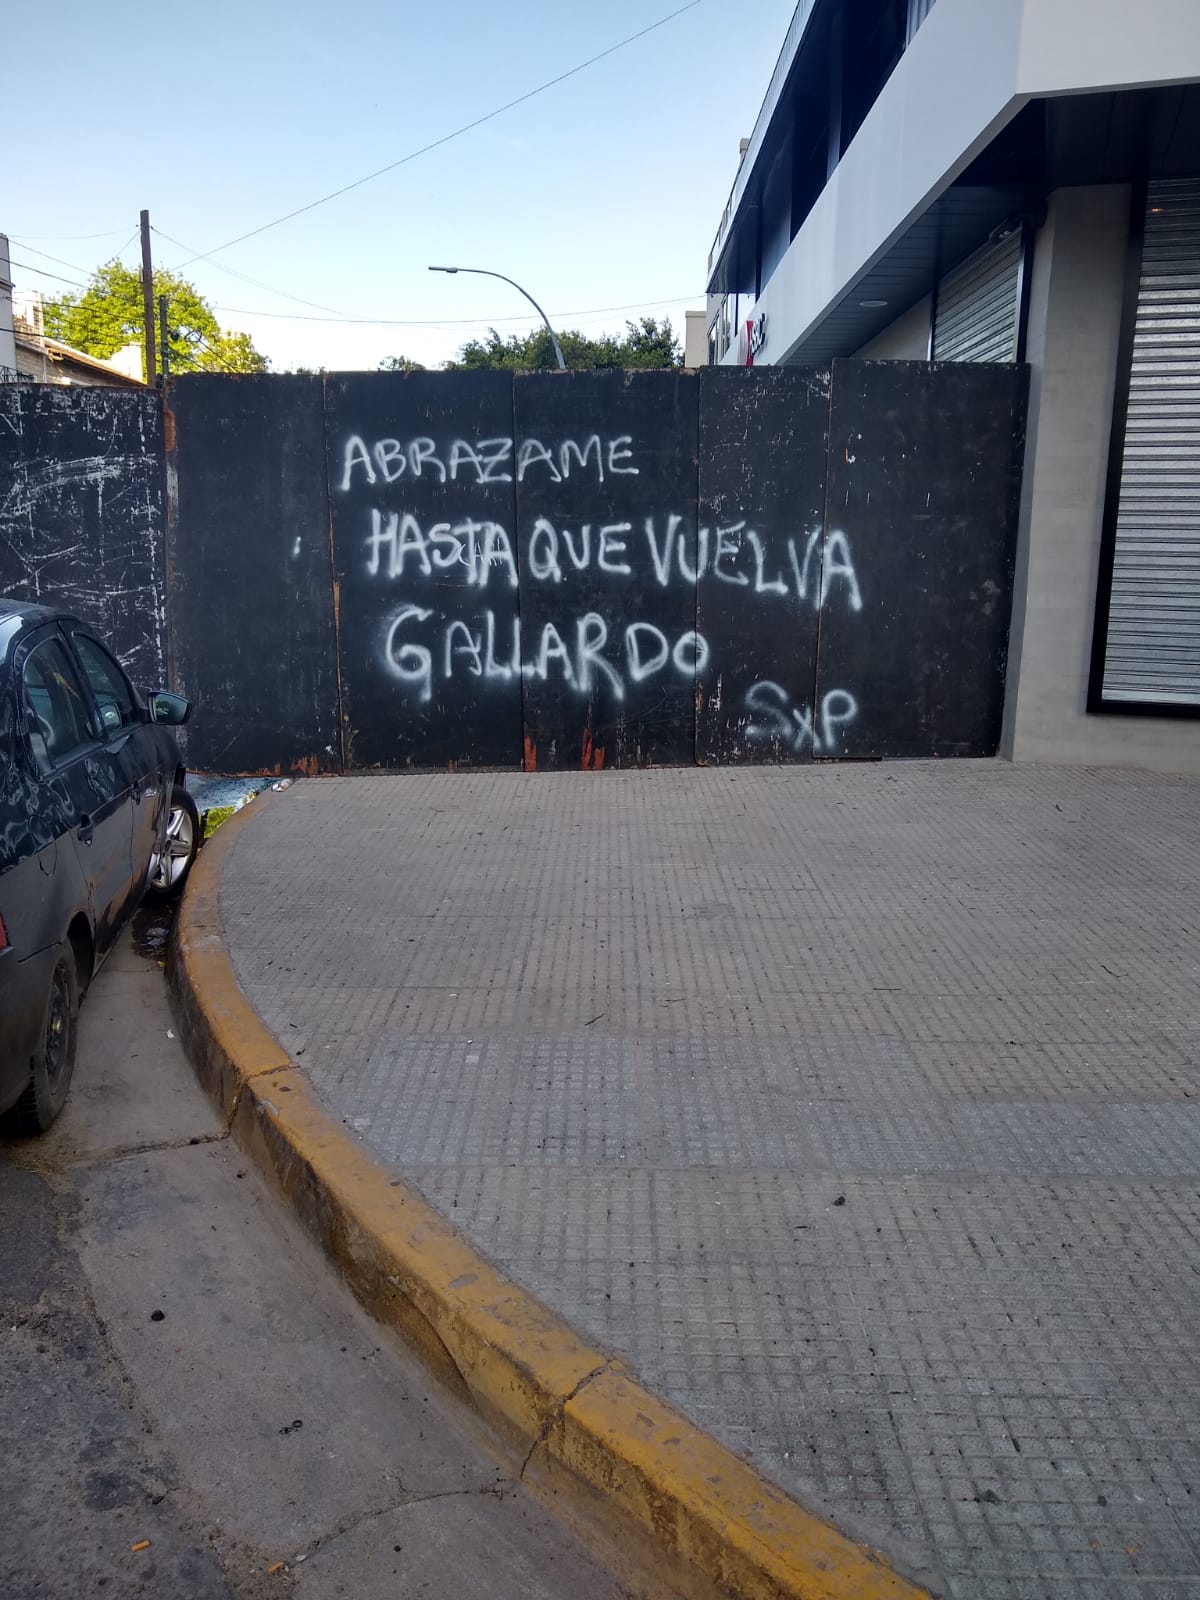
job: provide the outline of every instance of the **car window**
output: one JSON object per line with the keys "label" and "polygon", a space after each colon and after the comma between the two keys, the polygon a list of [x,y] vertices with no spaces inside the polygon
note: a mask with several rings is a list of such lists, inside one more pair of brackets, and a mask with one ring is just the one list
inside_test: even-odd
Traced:
{"label": "car window", "polygon": [[95,736],[84,697],[64,646],[58,640],[49,640],[33,648],[26,660],[23,671],[23,683],[30,738],[36,760],[42,771],[47,772],[69,760],[78,750],[94,742]]}
{"label": "car window", "polygon": [[73,633],[72,638],[80,664],[99,706],[103,726],[107,734],[129,727],[142,720],[134,693],[118,664],[98,642],[81,633]]}

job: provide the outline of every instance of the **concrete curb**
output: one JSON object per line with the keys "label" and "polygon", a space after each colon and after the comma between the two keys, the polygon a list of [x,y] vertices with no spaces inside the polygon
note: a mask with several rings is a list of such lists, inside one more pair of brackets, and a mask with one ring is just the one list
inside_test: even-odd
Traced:
{"label": "concrete curb", "polygon": [[220,872],[244,826],[275,800],[262,797],[224,824],[197,858],[174,926],[168,971],[184,1038],[198,1075],[238,1140],[268,1172],[374,1317],[403,1334],[445,1382],[471,1403],[543,1485],[560,1496],[580,1523],[635,1554],[640,1570],[658,1575],[668,1591],[696,1598],[718,1594],[747,1600],[928,1600],[927,1593],[901,1577],[878,1554],[859,1546],[791,1499],[642,1385],[615,1360],[587,1344],[555,1313],[496,1270],[415,1191],[362,1149],[322,1110],[308,1082],[241,992],[225,947],[219,902]]}

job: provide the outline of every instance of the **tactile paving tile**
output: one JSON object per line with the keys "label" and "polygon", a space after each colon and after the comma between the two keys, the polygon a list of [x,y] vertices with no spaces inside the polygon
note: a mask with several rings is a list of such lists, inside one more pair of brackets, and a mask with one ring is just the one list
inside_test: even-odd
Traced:
{"label": "tactile paving tile", "polygon": [[236,969],[248,993],[338,1115],[500,1264],[712,1431],[853,1531],[932,1555],[958,1598],[1200,1597],[1200,782],[1160,777],[948,763],[773,770],[331,779],[298,786],[241,836],[225,874],[221,901]]}

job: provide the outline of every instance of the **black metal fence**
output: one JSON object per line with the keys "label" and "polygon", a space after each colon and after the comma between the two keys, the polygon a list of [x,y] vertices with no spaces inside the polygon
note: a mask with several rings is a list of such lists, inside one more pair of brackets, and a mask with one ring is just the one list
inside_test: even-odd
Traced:
{"label": "black metal fence", "polygon": [[326,771],[476,766],[555,768],[995,754],[1001,725],[1028,378],[1023,368],[839,362],[831,370],[707,368],[697,372],[350,374],[321,377],[186,377],[170,386],[165,408],[167,509],[165,543],[158,399],[115,391],[44,391],[29,408],[0,391],[0,471],[10,486],[0,519],[0,581],[10,591],[66,600],[108,629],[136,676],[167,659],[174,684],[198,702],[188,750],[193,765],[227,771]]}

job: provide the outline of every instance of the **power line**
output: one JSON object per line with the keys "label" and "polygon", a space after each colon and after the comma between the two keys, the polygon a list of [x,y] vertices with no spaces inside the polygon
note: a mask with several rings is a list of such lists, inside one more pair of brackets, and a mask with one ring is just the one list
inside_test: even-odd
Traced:
{"label": "power line", "polygon": [[33,273],[60,281],[81,289],[86,289],[89,285],[74,279],[70,279],[36,265],[16,260],[12,257],[11,265],[22,268]]}
{"label": "power line", "polygon": [[86,273],[88,269],[38,249],[24,241],[13,236],[14,241],[22,248],[41,257],[69,267],[78,272]]}
{"label": "power line", "polygon": [[[27,238],[38,239],[44,242],[48,240],[52,242],[59,241],[64,242],[88,240],[115,237],[124,230],[120,228],[99,233],[79,235],[39,235],[23,236],[18,242],[25,243]],[[16,234],[10,237],[16,238]],[[32,249],[32,245],[27,247]]]}
{"label": "power line", "polygon": [[[296,320],[321,323],[380,326],[451,328],[477,326],[492,326],[504,323],[523,323],[532,319],[524,316],[485,317],[450,319],[386,319],[349,316],[322,317],[216,305],[215,310],[231,315],[262,317],[279,320]],[[703,298],[702,294],[604,307],[554,311],[550,314],[556,319],[598,315],[621,311],[685,304]]]}
{"label": "power line", "polygon": [[191,331],[188,336],[188,342],[197,344],[218,362],[225,371],[236,374],[238,369],[234,367],[198,333]]}
{"label": "power line", "polygon": [[[210,264],[240,280],[271,293],[330,314],[324,317],[246,308],[236,308],[217,305],[214,309],[232,315],[259,316],[277,320],[297,320],[355,325],[422,327],[448,327],[487,326],[502,323],[517,323],[529,320],[522,316],[512,316],[441,319],[402,319],[361,317],[310,301],[269,285],[225,264],[214,261]],[[657,299],[615,306],[559,311],[552,314],[557,317],[580,316],[665,305],[681,304],[699,297],[688,296]],[[186,251],[189,246],[153,225],[151,231]]]}
{"label": "power line", "polygon": [[[22,248],[45,259],[53,261],[60,265],[65,265],[80,273],[89,274],[90,269],[84,267],[36,248],[23,240],[14,237],[14,241]],[[138,230],[134,229],[114,256],[119,257],[131,242],[136,239]]]}
{"label": "power line", "polygon": [[[210,265],[250,285],[283,298],[288,299],[317,310],[330,312],[339,317],[343,314],[334,308],[313,302],[270,285],[224,263],[212,261]],[[186,251],[192,247],[168,235],[156,226],[152,225],[152,231],[169,242]],[[193,261],[208,259],[202,255],[195,255],[189,258]],[[183,267],[175,267],[167,270],[181,271]],[[186,261],[181,266],[186,266],[190,263]]]}
{"label": "power line", "polygon": [[[522,316],[485,317],[454,319],[391,319],[358,317],[340,314],[324,317],[293,313],[281,313],[252,308],[237,308],[217,305],[213,309],[229,315],[264,317],[274,320],[296,320],[337,325],[342,322],[348,325],[446,328],[481,326],[486,327],[510,323],[522,323],[530,319]],[[603,307],[556,311],[552,313],[556,318],[602,315],[622,311],[684,304],[702,298],[701,294],[679,297],[652,299],[647,301]],[[39,266],[12,258],[13,266],[86,290],[90,285],[79,280],[69,278]]]}
{"label": "power line", "polygon": [[586,70],[600,61],[655,31],[700,4],[702,0],[689,0],[686,4],[581,63],[447,134],[319,198],[184,261],[176,270],[180,270],[199,260],[208,260],[214,255],[319,207],[458,138]]}

